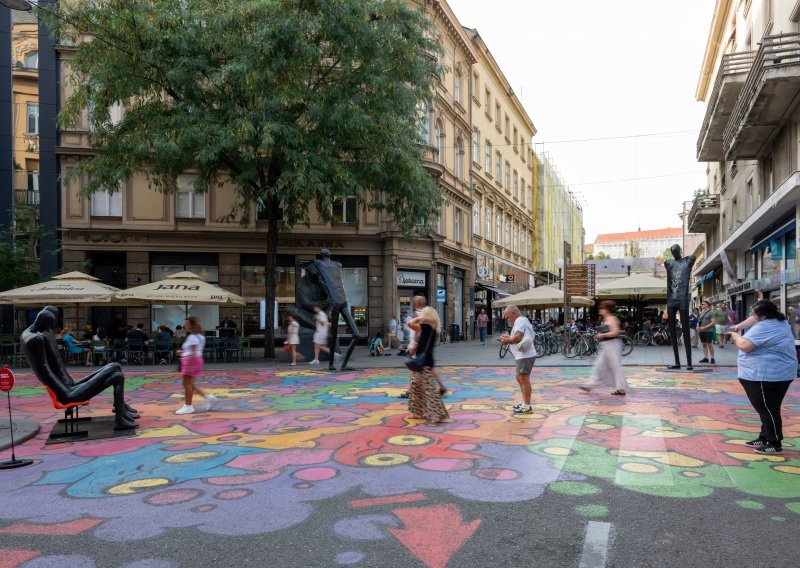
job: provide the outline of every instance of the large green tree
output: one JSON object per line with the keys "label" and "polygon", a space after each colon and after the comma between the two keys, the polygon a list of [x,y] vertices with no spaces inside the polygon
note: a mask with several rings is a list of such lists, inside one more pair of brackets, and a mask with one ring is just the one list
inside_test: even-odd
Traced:
{"label": "large green tree", "polygon": [[[367,207],[386,211],[405,235],[412,236],[420,219],[430,219],[437,213],[442,198],[422,165],[421,131],[423,115],[417,110],[433,97],[440,70],[431,24],[421,9],[399,0],[82,0],[60,4],[58,17],[40,10],[40,15],[61,41],[77,41],[88,33],[94,39],[79,43],[71,61],[77,90],[64,102],[59,118],[60,125],[73,124],[88,107],[95,153],[72,171],[72,176],[89,173],[86,193],[116,187],[133,173],[144,170],[153,186],[164,192],[175,192],[177,176],[188,169],[196,172],[195,189],[201,193],[225,181],[234,185],[237,199],[227,219],[247,223],[252,207],[259,207],[267,223],[266,299],[270,306],[276,295],[275,267],[279,232],[309,221],[310,210],[331,221],[331,204],[346,196],[355,196]],[[272,310],[267,309],[265,356],[274,356]],[[109,121],[109,107],[120,102],[127,108],[119,123]]]}

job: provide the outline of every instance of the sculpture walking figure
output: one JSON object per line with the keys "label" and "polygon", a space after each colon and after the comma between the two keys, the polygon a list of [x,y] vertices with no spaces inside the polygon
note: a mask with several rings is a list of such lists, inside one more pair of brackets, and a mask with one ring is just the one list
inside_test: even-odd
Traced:
{"label": "sculpture walking figure", "polygon": [[298,285],[295,307],[288,310],[304,327],[315,330],[314,306],[320,306],[324,311],[330,309],[331,332],[328,337],[328,344],[331,355],[329,363],[329,370],[335,370],[334,357],[339,352],[338,341],[338,321],[341,314],[351,335],[351,339],[341,365],[341,370],[349,370],[347,364],[360,335],[350,312],[342,278],[342,264],[332,260],[330,251],[324,247],[320,253],[322,258],[312,261],[305,269],[305,273]]}
{"label": "sculpture walking figure", "polygon": [[689,321],[690,291],[689,286],[692,268],[696,260],[694,254],[682,258],[680,246],[675,244],[670,249],[675,260],[664,261],[667,274],[667,302],[668,326],[675,359],[675,365],[668,366],[669,369],[680,369],[681,365],[679,356],[678,341],[676,330],[676,314],[680,313],[683,341],[686,353],[687,365],[687,370],[693,370],[691,355],[690,330]]}
{"label": "sculpture walking figure", "polygon": [[21,347],[34,373],[43,384],[51,389],[61,404],[67,404],[87,401],[109,387],[113,387],[114,395],[115,431],[136,428],[135,420],[139,415],[124,402],[124,376],[118,363],[110,363],[77,383],[67,374],[60,355],[57,351],[52,331],[55,323],[54,308],[47,307],[38,314],[33,324],[21,334]]}

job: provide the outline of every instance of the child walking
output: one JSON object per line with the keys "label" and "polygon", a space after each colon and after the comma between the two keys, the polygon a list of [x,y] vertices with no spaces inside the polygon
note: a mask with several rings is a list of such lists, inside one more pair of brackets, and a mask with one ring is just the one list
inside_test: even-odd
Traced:
{"label": "child walking", "polygon": [[194,413],[195,409],[192,403],[194,392],[204,397],[203,410],[210,410],[218,399],[212,395],[208,395],[194,384],[194,379],[202,372],[203,362],[203,352],[205,340],[202,324],[197,316],[188,316],[185,321],[184,326],[187,336],[179,353],[181,360],[181,371],[183,382],[185,401],[183,406],[174,413],[178,415]]}

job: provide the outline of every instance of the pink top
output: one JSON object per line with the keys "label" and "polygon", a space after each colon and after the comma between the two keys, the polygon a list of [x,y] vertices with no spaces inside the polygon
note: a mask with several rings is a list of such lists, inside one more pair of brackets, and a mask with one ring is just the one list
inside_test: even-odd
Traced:
{"label": "pink top", "polygon": [[477,320],[479,328],[480,327],[487,327],[488,325],[488,315],[484,313],[478,315]]}

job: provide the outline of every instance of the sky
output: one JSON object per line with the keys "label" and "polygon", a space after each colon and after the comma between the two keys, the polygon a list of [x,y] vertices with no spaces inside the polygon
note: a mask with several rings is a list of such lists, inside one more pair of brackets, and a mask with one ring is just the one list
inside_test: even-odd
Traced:
{"label": "sky", "polygon": [[[696,161],[696,140],[706,109],[694,98],[714,7],[714,0],[673,0],[666,2],[639,0],[491,0],[447,0],[464,27],[477,28],[537,127],[536,150],[549,154],[566,183],[582,200],[587,243],[593,242],[597,234],[682,226],[678,216],[684,201],[691,200],[696,189],[705,187],[704,166]],[[563,141],[604,138],[601,140],[565,143]]]}

